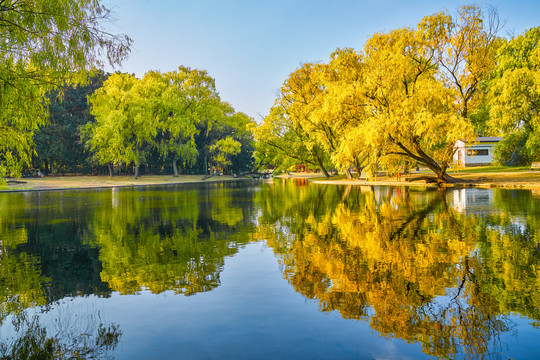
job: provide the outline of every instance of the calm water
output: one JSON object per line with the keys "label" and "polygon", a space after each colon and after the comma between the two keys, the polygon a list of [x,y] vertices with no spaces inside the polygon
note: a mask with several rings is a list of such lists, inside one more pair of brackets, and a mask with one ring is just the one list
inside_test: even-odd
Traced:
{"label": "calm water", "polygon": [[99,358],[134,359],[224,359],[316,359],[385,359],[452,358],[537,359],[540,355],[540,193],[522,190],[461,189],[444,191],[381,187],[345,187],[308,184],[304,181],[281,180],[272,182],[245,182],[83,191],[0,193],[0,350],[8,354],[24,346],[56,346],[67,357],[78,353]]}

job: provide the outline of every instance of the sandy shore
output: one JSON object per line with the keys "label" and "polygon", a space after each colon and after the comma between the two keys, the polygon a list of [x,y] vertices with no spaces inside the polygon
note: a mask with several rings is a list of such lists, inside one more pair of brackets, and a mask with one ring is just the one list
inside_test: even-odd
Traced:
{"label": "sandy shore", "polygon": [[[521,172],[501,172],[449,173],[451,176],[465,181],[464,183],[452,184],[447,184],[446,187],[469,187],[492,188],[511,188],[534,189],[540,189],[540,171],[523,171]],[[315,183],[326,184],[353,185],[379,185],[402,186],[410,186],[437,187],[437,184],[427,183],[419,178],[432,174],[420,174],[414,173],[412,174],[402,175],[401,180],[397,182],[396,178],[392,178],[384,176],[379,176],[373,181],[368,181],[356,179],[351,180],[345,179],[341,179],[337,180],[316,178],[309,180]]]}
{"label": "sandy shore", "polygon": [[6,188],[0,189],[0,192],[19,191],[57,190],[70,189],[85,189],[96,188],[117,187],[174,184],[201,182],[230,181],[242,180],[229,175],[211,177],[203,181],[203,175],[182,175],[176,178],[171,175],[147,175],[135,180],[133,176],[116,176],[112,178],[108,176],[63,176],[35,178],[7,179],[8,183]]}

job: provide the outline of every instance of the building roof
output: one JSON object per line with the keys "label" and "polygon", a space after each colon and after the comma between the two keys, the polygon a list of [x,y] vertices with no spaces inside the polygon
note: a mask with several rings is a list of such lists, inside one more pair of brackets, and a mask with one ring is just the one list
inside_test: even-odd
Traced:
{"label": "building roof", "polygon": [[498,142],[502,140],[502,137],[478,137],[474,140],[477,142]]}

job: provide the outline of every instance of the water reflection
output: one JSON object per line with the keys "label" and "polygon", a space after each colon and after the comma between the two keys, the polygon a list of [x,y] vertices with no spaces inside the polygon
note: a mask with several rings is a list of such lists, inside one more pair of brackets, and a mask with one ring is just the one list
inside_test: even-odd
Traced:
{"label": "water reflection", "polygon": [[[65,297],[95,296],[108,299],[114,291],[124,295],[146,292],[192,295],[220,287],[225,258],[234,254],[247,242],[265,240],[279,258],[284,277],[298,293],[317,302],[322,312],[338,312],[343,318],[359,320],[384,336],[421,344],[425,353],[440,357],[478,357],[502,353],[501,334],[519,332],[512,320],[513,313],[526,317],[536,327],[540,322],[540,201],[529,191],[503,191],[484,189],[431,190],[410,188],[321,186],[286,179],[268,183],[215,183],[191,186],[135,189],[113,189],[83,192],[58,192],[2,194],[0,200],[0,324],[25,315],[25,309],[36,308],[46,310]],[[41,334],[42,326],[37,323],[34,333]]]}
{"label": "water reflection", "polygon": [[233,204],[234,190],[218,187],[202,194],[197,190],[164,193],[160,192],[120,192],[118,201],[114,208],[104,206],[94,215],[90,244],[99,248],[99,259],[102,265],[101,280],[107,283],[112,290],[125,294],[132,294],[146,288],[156,294],[168,290],[188,295],[211,290],[219,285],[219,274],[222,268],[224,258],[237,252],[238,246],[247,242],[246,235],[247,231],[242,208]]}
{"label": "water reflection", "polygon": [[[273,209],[271,200],[266,200],[265,220],[257,231],[280,256],[285,277],[296,290],[308,298],[318,300],[321,311],[338,311],[344,318],[364,320],[382,335],[401,338],[409,342],[421,342],[425,353],[441,357],[477,356],[500,353],[500,334],[512,330],[513,325],[506,315],[516,312],[538,322],[540,305],[539,278],[540,258],[536,228],[540,222],[537,205],[530,197],[530,192],[497,192],[494,196],[492,190],[467,189],[444,191],[416,191],[412,188],[380,188],[376,189],[311,187],[300,199],[281,198]],[[322,212],[316,201],[322,197],[327,200]],[[282,217],[271,216],[283,208]],[[511,213],[516,207],[520,207],[519,216]],[[522,206],[529,207],[524,213]]]}
{"label": "water reflection", "polygon": [[11,316],[11,324],[3,326],[3,332],[0,338],[0,359],[98,359],[111,358],[110,354],[116,347],[123,333],[116,323],[105,325],[100,319],[99,313],[95,314],[88,314],[77,312],[68,313],[69,318],[62,316],[57,317],[52,323],[42,324],[40,314],[32,314],[27,310]]}
{"label": "water reflection", "polygon": [[5,314],[9,313],[8,304],[16,303],[22,308],[40,305],[69,296],[92,294],[107,296],[113,291],[129,294],[145,289],[158,293],[168,290],[189,295],[214,288],[219,285],[219,277],[224,257],[235,253],[240,245],[247,243],[252,221],[248,212],[253,208],[250,193],[247,189],[215,183],[202,188],[192,187],[182,191],[171,189],[113,189],[93,191],[79,197],[75,192],[63,192],[6,194],[0,198],[0,272],[4,283],[0,290],[0,294]]}

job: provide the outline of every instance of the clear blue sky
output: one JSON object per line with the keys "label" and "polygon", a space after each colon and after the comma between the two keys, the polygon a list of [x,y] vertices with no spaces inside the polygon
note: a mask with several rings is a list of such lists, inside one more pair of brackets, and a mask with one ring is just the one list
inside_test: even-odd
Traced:
{"label": "clear blue sky", "polygon": [[[360,50],[368,38],[375,33],[407,26],[414,26],[426,15],[445,10],[452,12],[459,6],[470,3],[463,1],[411,0],[270,0],[103,0],[103,4],[112,9],[116,21],[108,26],[112,31],[129,35],[134,41],[132,54],[119,70],[135,74],[140,77],[149,70],[172,71],[180,65],[207,70],[216,81],[216,85],[222,99],[230,103],[238,111],[244,112],[258,121],[267,114],[283,81],[303,62],[326,61],[336,48],[351,47]],[[520,35],[526,29],[540,25],[540,0],[492,0],[475,2],[483,7],[490,6],[497,9],[501,20],[505,23],[501,36]]]}

